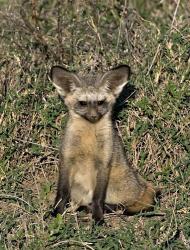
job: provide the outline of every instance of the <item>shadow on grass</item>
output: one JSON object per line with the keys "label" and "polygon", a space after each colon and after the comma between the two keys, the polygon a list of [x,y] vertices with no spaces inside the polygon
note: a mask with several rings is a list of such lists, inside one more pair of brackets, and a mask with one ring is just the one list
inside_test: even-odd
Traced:
{"label": "shadow on grass", "polygon": [[130,83],[126,85],[118,98],[114,106],[113,110],[112,119],[115,120],[117,119],[120,112],[126,108],[127,108],[127,103],[129,99],[135,99],[136,95],[137,89],[135,86]]}

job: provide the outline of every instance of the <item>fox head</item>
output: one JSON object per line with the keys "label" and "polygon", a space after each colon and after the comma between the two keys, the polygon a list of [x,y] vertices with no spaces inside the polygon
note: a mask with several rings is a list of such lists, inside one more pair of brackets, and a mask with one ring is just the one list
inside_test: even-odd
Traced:
{"label": "fox head", "polygon": [[101,118],[107,114],[111,114],[112,108],[117,98],[128,81],[130,73],[130,69],[128,65],[123,65],[112,69],[105,73],[97,76],[98,77],[90,76],[80,77],[76,74],[65,69],[63,67],[57,66],[52,67],[50,77],[59,94],[64,97],[64,101],[69,110],[72,115],[79,116],[83,118],[92,123],[98,122]]}

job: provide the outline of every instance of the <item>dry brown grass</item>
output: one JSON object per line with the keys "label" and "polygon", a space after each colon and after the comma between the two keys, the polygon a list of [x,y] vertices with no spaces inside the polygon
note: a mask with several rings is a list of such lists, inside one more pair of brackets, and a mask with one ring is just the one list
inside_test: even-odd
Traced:
{"label": "dry brown grass", "polygon": [[[0,93],[0,182],[0,248],[5,249],[167,249],[188,249],[190,242],[189,220],[190,152],[190,114],[189,110],[190,94],[190,54],[189,15],[190,5],[188,0],[180,1],[101,1],[97,2],[91,1],[48,1],[36,0],[26,1],[15,0],[11,1],[0,1],[1,40],[0,47],[1,88]],[[126,104],[118,115],[118,127],[131,161],[141,174],[164,189],[160,203],[156,205],[154,213],[129,217],[114,214],[106,215],[106,226],[92,230],[90,216],[84,213],[72,214],[44,221],[43,217],[52,204],[57,176],[57,167],[59,139],[67,119],[67,113],[62,101],[57,96],[48,78],[49,68],[56,63],[81,72],[101,71],[121,63],[128,63],[132,68],[131,89]]]}

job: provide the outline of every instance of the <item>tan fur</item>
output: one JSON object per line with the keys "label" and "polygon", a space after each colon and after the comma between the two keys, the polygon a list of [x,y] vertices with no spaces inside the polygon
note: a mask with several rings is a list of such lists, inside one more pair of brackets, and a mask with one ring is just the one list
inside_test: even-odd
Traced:
{"label": "tan fur", "polygon": [[64,205],[67,200],[64,196],[68,196],[75,208],[82,205],[87,206],[92,203],[92,210],[95,220],[101,220],[102,216],[103,202],[110,204],[122,204],[129,213],[134,213],[151,208],[154,202],[154,198],[156,193],[155,189],[140,176],[135,171],[129,164],[126,159],[122,144],[116,130],[115,131],[111,117],[112,107],[117,97],[126,83],[128,66],[123,66],[96,78],[87,78],[89,83],[82,80],[76,75],[56,66],[52,71],[52,79],[59,93],[65,95],[65,103],[69,110],[69,119],[62,144],[60,156],[60,170],[57,196],[55,204],[62,200],[62,204],[58,205],[57,212],[62,212]]}
{"label": "tan fur", "polygon": [[[71,197],[71,200],[79,205],[88,205],[92,200],[92,196],[95,188],[96,182],[97,169],[95,167],[95,159],[98,158],[102,160],[107,165],[112,153],[111,148],[111,144],[107,144],[102,143],[99,148],[99,137],[104,142],[110,140],[110,136],[112,135],[111,124],[109,120],[106,117],[99,122],[95,125],[90,123],[79,117],[72,117],[68,122],[66,135],[65,136],[63,152],[66,165],[67,163],[67,158],[69,162],[71,158],[76,160],[70,168]],[[104,129],[104,123],[106,123],[106,127]],[[101,154],[103,150],[104,154]]]}

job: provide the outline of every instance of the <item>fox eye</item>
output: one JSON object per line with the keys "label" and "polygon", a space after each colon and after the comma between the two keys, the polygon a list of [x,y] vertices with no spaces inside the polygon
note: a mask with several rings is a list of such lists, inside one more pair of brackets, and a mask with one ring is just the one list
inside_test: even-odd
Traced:
{"label": "fox eye", "polygon": [[87,106],[87,102],[85,101],[79,101],[79,104],[84,107]]}
{"label": "fox eye", "polygon": [[100,106],[104,104],[105,102],[105,100],[100,100],[102,101],[98,101],[98,105]]}

